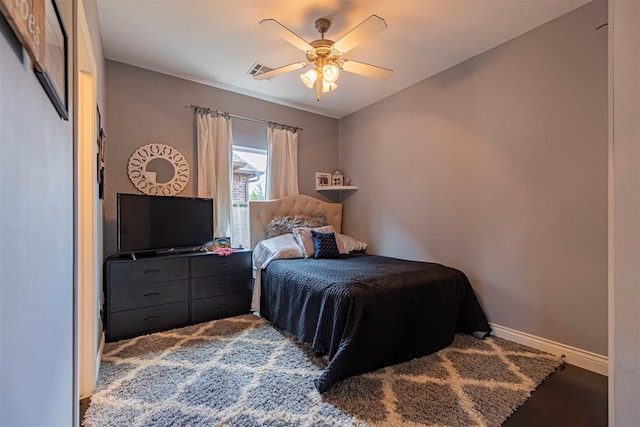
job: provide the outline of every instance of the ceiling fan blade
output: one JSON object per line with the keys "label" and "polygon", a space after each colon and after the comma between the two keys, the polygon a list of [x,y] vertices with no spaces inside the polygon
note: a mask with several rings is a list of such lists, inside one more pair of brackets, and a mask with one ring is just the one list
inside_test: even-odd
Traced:
{"label": "ceiling fan blade", "polygon": [[350,31],[333,44],[333,47],[341,53],[345,53],[363,42],[370,37],[386,29],[387,25],[383,19],[376,15],[372,15]]}
{"label": "ceiling fan blade", "polygon": [[310,63],[303,61],[294,63],[274,69],[269,71],[254,75],[254,79],[259,80],[269,79],[278,75],[281,74],[299,69],[304,67]]}
{"label": "ceiling fan blade", "polygon": [[264,19],[259,23],[262,27],[274,32],[282,38],[299,49],[305,52],[309,50],[313,50],[313,47],[299,36],[284,26],[274,19]]}
{"label": "ceiling fan blade", "polygon": [[345,71],[373,78],[384,80],[388,79],[392,76],[393,72],[392,70],[359,62],[351,60],[345,59],[342,69]]}

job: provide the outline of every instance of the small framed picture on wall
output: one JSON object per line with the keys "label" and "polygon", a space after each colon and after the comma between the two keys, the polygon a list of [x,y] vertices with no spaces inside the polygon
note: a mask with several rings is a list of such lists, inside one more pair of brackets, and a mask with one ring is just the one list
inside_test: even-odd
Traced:
{"label": "small framed picture on wall", "polygon": [[104,173],[105,167],[105,149],[106,137],[104,131],[102,127],[101,115],[98,105],[97,107],[97,125],[96,132],[98,137],[97,140],[97,157],[96,155],[97,178],[99,191],[99,198],[102,199],[104,198],[104,193],[105,177]]}

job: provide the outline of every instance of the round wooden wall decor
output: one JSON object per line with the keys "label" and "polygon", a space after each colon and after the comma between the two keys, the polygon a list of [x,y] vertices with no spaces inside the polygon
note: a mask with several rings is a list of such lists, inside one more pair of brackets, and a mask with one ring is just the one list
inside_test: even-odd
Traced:
{"label": "round wooden wall decor", "polygon": [[186,186],[190,178],[190,170],[189,165],[184,156],[175,148],[164,144],[152,143],[140,147],[130,156],[128,164],[128,175],[130,180],[139,191],[149,195],[160,195],[171,196],[180,193]]}

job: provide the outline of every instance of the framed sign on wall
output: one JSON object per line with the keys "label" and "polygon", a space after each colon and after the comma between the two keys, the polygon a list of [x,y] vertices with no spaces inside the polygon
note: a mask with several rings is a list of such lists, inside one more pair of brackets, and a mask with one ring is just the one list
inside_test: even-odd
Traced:
{"label": "framed sign on wall", "polygon": [[44,71],[45,40],[45,0],[0,0],[0,11],[4,15],[29,55],[36,70],[41,72]]}
{"label": "framed sign on wall", "polygon": [[[57,111],[61,118],[68,121],[68,55],[67,36],[61,16],[57,6],[54,0],[44,0],[45,8],[45,29],[44,40],[45,44],[44,63],[44,69],[41,71],[35,70],[38,78]],[[35,2],[39,0],[32,0]]]}

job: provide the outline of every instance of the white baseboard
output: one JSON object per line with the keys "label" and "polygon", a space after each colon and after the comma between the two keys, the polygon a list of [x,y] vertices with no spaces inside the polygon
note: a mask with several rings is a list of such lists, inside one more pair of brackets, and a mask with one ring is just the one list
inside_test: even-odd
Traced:
{"label": "white baseboard", "polygon": [[566,362],[584,369],[606,376],[608,375],[608,357],[556,342],[492,323],[489,324],[493,330],[492,335],[522,344],[554,355],[563,356]]}
{"label": "white baseboard", "polygon": [[101,361],[105,343],[105,334],[103,330],[101,333],[99,347],[96,355],[95,366],[96,367],[95,372],[94,384],[96,384],[98,378]]}
{"label": "white baseboard", "polygon": [[95,356],[93,368],[94,377],[91,382],[89,387],[86,382],[83,388],[79,396],[80,400],[90,398],[95,390],[95,386],[97,382],[100,366],[103,351],[105,343],[105,336],[104,332],[100,332],[100,340],[97,351]]}

